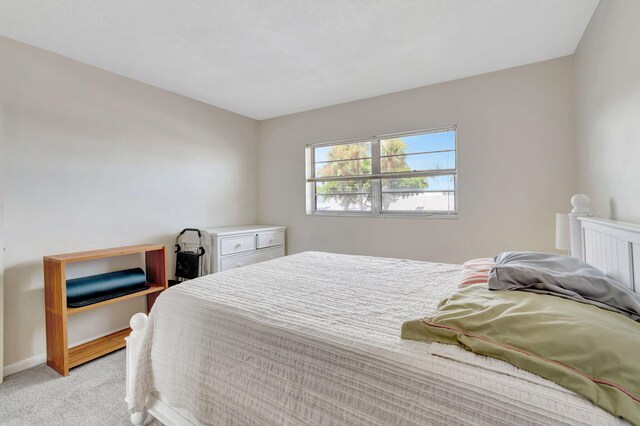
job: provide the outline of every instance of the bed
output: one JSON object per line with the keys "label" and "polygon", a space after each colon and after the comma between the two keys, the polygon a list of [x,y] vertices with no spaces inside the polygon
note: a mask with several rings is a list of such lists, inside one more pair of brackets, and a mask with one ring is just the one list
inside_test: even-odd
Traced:
{"label": "bed", "polygon": [[[127,397],[133,424],[142,425],[149,413],[166,425],[215,424],[290,424],[391,425],[458,424],[616,425],[625,423],[576,394],[550,382],[499,361],[464,353],[443,345],[401,340],[398,329],[404,320],[431,313],[439,301],[453,292],[460,277],[460,266],[403,260],[307,252],[205,277],[172,288],[159,297],[149,317],[139,313],[131,319],[132,333],[127,339]],[[633,289],[634,270],[640,270],[640,228],[593,218],[573,219],[578,231],[572,233],[572,240],[580,245],[580,256]]]}

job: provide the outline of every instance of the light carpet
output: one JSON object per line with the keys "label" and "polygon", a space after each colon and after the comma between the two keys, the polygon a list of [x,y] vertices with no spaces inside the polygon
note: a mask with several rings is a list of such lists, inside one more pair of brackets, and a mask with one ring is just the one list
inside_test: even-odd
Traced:
{"label": "light carpet", "polygon": [[[126,369],[125,350],[121,350],[73,369],[69,377],[63,377],[44,364],[6,377],[4,383],[0,384],[0,425],[14,426],[33,425],[63,425],[67,426],[82,425],[95,425],[106,426],[131,425],[127,409],[127,405],[124,401]],[[160,426],[162,424],[151,418],[145,423],[149,426]]]}

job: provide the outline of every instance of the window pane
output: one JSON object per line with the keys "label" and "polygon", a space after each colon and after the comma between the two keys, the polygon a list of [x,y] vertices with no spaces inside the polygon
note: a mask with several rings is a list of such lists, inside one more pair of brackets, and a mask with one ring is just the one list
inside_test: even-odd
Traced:
{"label": "window pane", "polygon": [[382,179],[382,192],[405,191],[415,192],[422,191],[434,191],[455,190],[455,179],[453,175],[440,175],[442,176],[424,177],[418,177],[395,179]]}
{"label": "window pane", "polygon": [[347,181],[339,181],[317,182],[315,183],[316,187],[316,194],[321,195],[327,194],[360,193],[371,193],[371,180],[349,180]]}
{"label": "window pane", "polygon": [[346,160],[362,158],[371,158],[371,142],[357,142],[359,143],[341,144],[329,146],[318,147],[314,148],[314,152],[315,162],[323,162],[335,160]]}
{"label": "window pane", "polygon": [[417,192],[413,193],[382,193],[382,211],[417,211],[430,212],[455,211],[455,197],[453,192]]}
{"label": "window pane", "polygon": [[381,139],[381,155],[393,155],[451,150],[455,150],[455,130],[408,136],[386,139]]}
{"label": "window pane", "polygon": [[371,211],[371,193],[372,189],[371,180],[352,180],[348,181],[316,182],[316,211]]}
{"label": "window pane", "polygon": [[380,158],[381,172],[384,173],[414,171],[439,170],[448,169],[455,169],[455,151],[442,152],[425,154],[415,154],[386,157]]}
{"label": "window pane", "polygon": [[316,195],[316,211],[322,212],[323,211],[371,211],[371,194],[355,194],[351,195]]}
{"label": "window pane", "polygon": [[327,162],[316,162],[315,167],[315,176],[320,177],[354,176],[371,174],[371,159],[359,159],[355,160],[342,160]]}

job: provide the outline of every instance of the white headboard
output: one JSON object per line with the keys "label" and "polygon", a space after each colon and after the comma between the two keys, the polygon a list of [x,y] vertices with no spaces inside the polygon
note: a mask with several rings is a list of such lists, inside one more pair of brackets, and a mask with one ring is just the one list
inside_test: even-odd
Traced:
{"label": "white headboard", "polygon": [[640,294],[640,226],[633,224],[585,216],[570,214],[572,255],[581,259],[603,271],[607,275]]}

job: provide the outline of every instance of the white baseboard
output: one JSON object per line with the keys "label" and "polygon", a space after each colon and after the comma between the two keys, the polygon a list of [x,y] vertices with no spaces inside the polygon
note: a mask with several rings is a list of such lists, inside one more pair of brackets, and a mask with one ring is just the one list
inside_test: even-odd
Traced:
{"label": "white baseboard", "polygon": [[[5,377],[33,367],[37,366],[46,362],[46,353],[42,353],[9,365],[5,365],[3,369],[3,377]],[[123,329],[124,328],[119,328],[79,341],[75,342],[69,345],[70,348],[83,344],[95,339],[114,333]]]}
{"label": "white baseboard", "polygon": [[46,354],[39,354],[9,365],[4,366],[3,371],[3,376],[5,377],[30,368],[44,363],[46,362]]}

